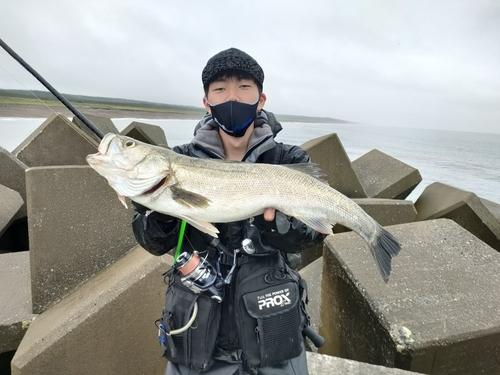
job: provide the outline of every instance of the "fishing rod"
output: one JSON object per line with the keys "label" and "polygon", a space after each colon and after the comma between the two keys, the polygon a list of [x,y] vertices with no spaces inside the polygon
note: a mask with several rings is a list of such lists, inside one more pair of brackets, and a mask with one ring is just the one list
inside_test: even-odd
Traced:
{"label": "fishing rod", "polygon": [[101,130],[100,130],[76,108],[61,94],[51,85],[38,73],[25,61],[15,52],[0,38],[0,46],[8,53],[27,70],[41,83],[79,119],[92,131],[101,139],[105,136]]}
{"label": "fishing rod", "polygon": [[[104,134],[89,120],[78,110],[61,94],[51,85],[27,63],[16,53],[0,38],[0,46],[25,68],[41,83],[58,99],[78,118],[88,127],[101,139],[104,137]],[[184,235],[184,231],[186,226],[186,222],[182,219],[181,225],[181,229],[174,259],[175,262],[180,253],[182,246]]]}

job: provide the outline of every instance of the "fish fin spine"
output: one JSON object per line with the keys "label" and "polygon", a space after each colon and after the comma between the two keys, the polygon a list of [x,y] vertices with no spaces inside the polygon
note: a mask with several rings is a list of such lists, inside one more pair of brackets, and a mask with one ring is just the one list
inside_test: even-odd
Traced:
{"label": "fish fin spine", "polygon": [[219,237],[218,236],[219,230],[212,224],[208,222],[197,220],[191,217],[187,216],[185,216],[179,217],[184,220],[189,224],[200,231],[209,235],[215,238]]}

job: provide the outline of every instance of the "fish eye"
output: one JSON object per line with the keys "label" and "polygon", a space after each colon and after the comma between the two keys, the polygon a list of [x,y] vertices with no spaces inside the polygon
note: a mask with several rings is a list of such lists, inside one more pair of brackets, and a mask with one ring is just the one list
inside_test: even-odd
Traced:
{"label": "fish eye", "polygon": [[130,148],[135,146],[135,142],[134,141],[130,141],[130,140],[126,142],[125,143],[125,148]]}

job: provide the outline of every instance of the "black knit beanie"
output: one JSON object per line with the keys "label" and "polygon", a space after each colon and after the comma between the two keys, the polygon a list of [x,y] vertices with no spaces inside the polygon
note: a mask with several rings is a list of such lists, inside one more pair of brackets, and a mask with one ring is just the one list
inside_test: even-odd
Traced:
{"label": "black knit beanie", "polygon": [[235,48],[231,48],[218,53],[209,59],[202,73],[202,80],[204,87],[206,86],[215,75],[224,70],[233,69],[241,70],[253,76],[257,83],[263,86],[264,78],[264,72],[258,63],[250,56],[244,52]]}

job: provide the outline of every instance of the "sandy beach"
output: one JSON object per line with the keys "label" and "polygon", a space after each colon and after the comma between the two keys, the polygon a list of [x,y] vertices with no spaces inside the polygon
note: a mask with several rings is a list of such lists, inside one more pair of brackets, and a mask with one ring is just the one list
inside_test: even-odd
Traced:
{"label": "sandy beach", "polygon": [[[94,109],[79,109],[81,113],[111,118],[131,118],[154,119],[198,119],[202,117],[201,115],[191,114],[189,115],[181,113],[162,113],[158,112],[118,110]],[[65,106],[51,107],[51,108],[39,106],[26,106],[0,105],[0,117],[34,118],[47,118],[56,113],[64,115],[68,117],[73,117],[73,115]]]}

